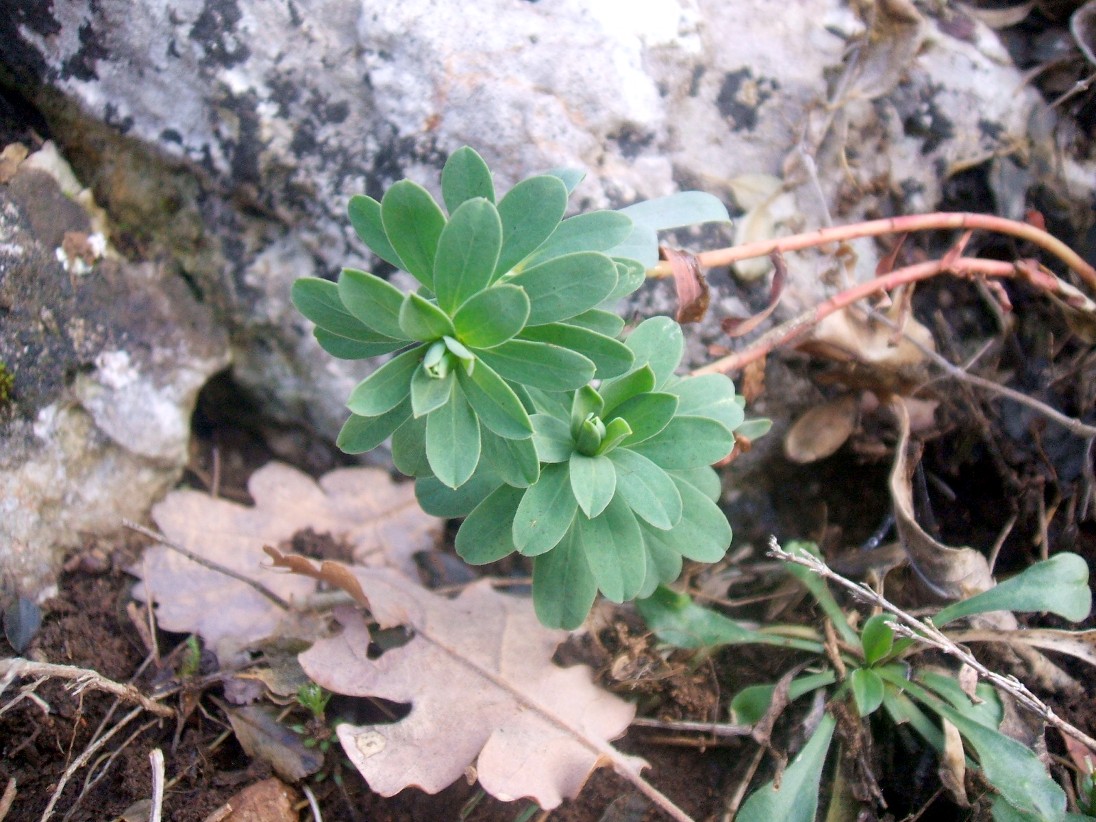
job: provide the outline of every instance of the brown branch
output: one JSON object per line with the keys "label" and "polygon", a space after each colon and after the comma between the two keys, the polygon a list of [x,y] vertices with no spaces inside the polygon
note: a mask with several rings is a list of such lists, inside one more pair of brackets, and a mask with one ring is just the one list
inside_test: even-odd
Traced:
{"label": "brown branch", "polygon": [[18,657],[14,658],[0,659],[0,687],[19,677],[45,677],[69,680],[74,682],[73,690],[76,694],[88,687],[111,693],[125,701],[137,704],[155,715],[167,718],[175,715],[175,711],[169,707],[156,702],[140,693],[135,687],[108,679],[93,670],[72,666],[39,662]]}

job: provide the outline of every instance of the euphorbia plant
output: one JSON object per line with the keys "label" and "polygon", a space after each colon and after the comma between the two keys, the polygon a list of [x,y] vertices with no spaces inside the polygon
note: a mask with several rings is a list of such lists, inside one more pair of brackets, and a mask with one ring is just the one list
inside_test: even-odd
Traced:
{"label": "euphorbia plant", "polygon": [[406,293],[372,273],[346,268],[335,283],[313,277],[294,284],[293,303],[316,325],[315,336],[326,351],[345,360],[394,355],[353,390],[347,404],[351,414],[337,441],[348,453],[366,452],[392,436],[393,462],[417,481],[417,492],[425,509],[442,516],[468,516],[457,537],[458,552],[471,563],[491,562],[517,550],[534,558],[534,597],[539,617],[548,625],[574,627],[583,621],[599,589],[616,602],[647,594],[679,574],[682,556],[705,561],[720,559],[730,543],[730,528],[716,505],[720,483],[709,465],[730,452],[743,407],[729,379],[720,375],[681,379],[674,376],[684,348],[680,327],[666,317],[646,321],[621,340],[624,323],[612,310],[618,300],[636,290],[657,258],[656,230],[728,217],[720,201],[693,191],[613,211],[595,211],[564,219],[568,196],[582,175],[562,170],[528,178],[497,200],[491,173],[475,151],[464,147],[451,155],[441,175],[444,210],[424,187],[406,180],[393,184],[379,201],[362,195],[351,198],[348,215],[358,235],[377,256],[414,277],[419,287]]}

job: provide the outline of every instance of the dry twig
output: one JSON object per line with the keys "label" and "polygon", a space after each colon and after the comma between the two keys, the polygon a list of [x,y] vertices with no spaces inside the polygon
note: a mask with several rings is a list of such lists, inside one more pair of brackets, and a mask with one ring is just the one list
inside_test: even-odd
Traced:
{"label": "dry twig", "polygon": [[820,559],[809,554],[794,555],[784,551],[773,536],[768,554],[779,559],[806,567],[815,573],[844,587],[863,600],[878,605],[901,620],[904,625],[892,624],[896,633],[929,645],[957,659],[974,669],[982,678],[1015,697],[1018,702],[1047,722],[1091,749],[1096,751],[1096,740],[1057,715],[1052,708],[1040,699],[1015,677],[1003,675],[988,669],[967,650],[954,642],[928,621],[920,620],[892,603],[869,587],[859,584],[836,573]]}
{"label": "dry twig", "polygon": [[5,685],[17,677],[28,676],[70,680],[74,682],[71,688],[75,695],[90,687],[111,693],[128,702],[138,704],[141,708],[161,717],[171,717],[175,715],[174,710],[143,695],[131,685],[122,684],[106,678],[93,670],[58,664],[36,662],[18,657],[0,660],[0,693],[4,690]]}
{"label": "dry twig", "polygon": [[162,808],[164,796],[165,769],[163,752],[160,748],[156,748],[149,755],[150,763],[152,770],[152,785],[153,791],[150,815],[150,822],[161,822],[162,816]]}

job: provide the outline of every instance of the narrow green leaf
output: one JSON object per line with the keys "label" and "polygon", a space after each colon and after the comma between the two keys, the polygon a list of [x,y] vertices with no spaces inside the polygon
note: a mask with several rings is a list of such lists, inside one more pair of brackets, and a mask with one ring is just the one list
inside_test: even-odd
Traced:
{"label": "narrow green leaf", "polygon": [[434,263],[439,239],[446,222],[445,215],[425,188],[409,180],[402,180],[392,185],[385,193],[381,202],[381,214],[384,230],[405,269],[423,285],[432,290]]}
{"label": "narrow green leaf", "polygon": [[670,529],[679,522],[682,515],[682,500],[676,484],[663,470],[646,458],[626,448],[619,448],[609,454],[608,458],[612,461],[616,469],[617,491],[632,510],[653,527],[662,530]]}
{"label": "narrow green leaf", "polygon": [[545,466],[538,481],[526,490],[513,521],[513,539],[515,547],[525,556],[537,556],[556,547],[568,531],[577,511],[577,504],[571,490],[567,466],[564,462]]}
{"label": "narrow green leaf", "polygon": [[400,472],[408,476],[418,478],[432,475],[425,447],[427,418],[412,418],[408,420],[393,433],[391,446],[393,463]]}
{"label": "narrow green leaf", "polygon": [[415,371],[411,379],[410,390],[412,413],[417,418],[427,415],[449,402],[456,379],[452,370],[442,378],[437,378],[430,376],[421,363]]}
{"label": "narrow green leaf", "polygon": [[783,772],[779,791],[771,781],[748,797],[736,817],[737,822],[814,822],[817,810],[822,772],[836,723],[832,715],[826,712],[806,745]]}
{"label": "narrow green leaf", "polygon": [[411,417],[411,409],[409,401],[405,400],[390,410],[377,416],[367,417],[352,415],[342,427],[336,441],[337,446],[346,453],[351,454],[365,453],[380,445]]}
{"label": "narrow green leaf", "polygon": [[647,457],[664,469],[683,469],[711,465],[726,456],[732,449],[734,441],[733,435],[721,424],[705,418],[676,416],[656,436],[634,446],[628,446]]}
{"label": "narrow green leaf", "polygon": [[451,319],[437,306],[412,291],[404,296],[399,315],[399,323],[404,335],[413,339],[425,342],[436,340],[444,336],[453,336],[455,332]]}
{"label": "narrow green leaf", "polygon": [[885,682],[883,705],[888,714],[896,725],[908,724],[915,731],[935,750],[939,753],[943,752],[945,747],[944,736],[937,723],[924,713],[916,703],[898,689],[884,676]]}
{"label": "narrow green leaf", "polygon": [[472,510],[458,531],[455,542],[457,552],[465,561],[475,565],[487,564],[501,559],[514,551],[512,536],[512,523],[523,493],[521,489],[503,485],[494,491]]}
{"label": "narrow green leaf", "polygon": [[[734,723],[752,725],[761,720],[769,710],[776,685],[766,684],[746,687],[733,698],[729,706]],[[818,689],[836,683],[836,674],[832,669],[822,672],[794,678],[789,684],[787,691],[789,701],[793,701]]]}
{"label": "narrow green leaf", "polygon": [[572,531],[553,549],[536,557],[533,564],[533,596],[535,611],[539,620],[546,626],[571,630],[579,627],[587,616],[596,596],[598,587],[581,544],[574,539]]}
{"label": "narrow green leaf", "polygon": [[611,293],[617,282],[616,266],[607,256],[595,252],[582,252],[555,258],[525,269],[509,281],[524,288],[530,299],[531,309],[528,324],[533,326],[562,321],[593,309]]}
{"label": "narrow green leaf", "polygon": [[443,168],[441,176],[442,192],[444,202],[451,215],[463,203],[474,198],[481,197],[494,204],[495,196],[491,172],[482,157],[472,147],[464,146],[451,153]]}
{"label": "narrow green leaf", "polygon": [[521,335],[523,339],[551,343],[581,353],[594,362],[598,377],[604,379],[611,378],[624,373],[632,366],[634,358],[632,351],[619,341],[596,332],[568,323],[554,323],[525,328]]}
{"label": "narrow green leaf", "polygon": [[352,413],[365,417],[377,416],[393,408],[409,395],[411,378],[423,354],[422,346],[418,346],[400,354],[388,361],[355,387],[348,398],[347,407]]}
{"label": "narrow green leaf", "polygon": [[956,677],[929,670],[922,670],[917,673],[916,681],[943,698],[955,709],[968,718],[995,730],[999,727],[1004,715],[1004,709],[999,696],[990,684],[981,681],[976,687],[977,702],[966,693]]}
{"label": "narrow green leaf", "polygon": [[1020,573],[988,590],[950,605],[939,612],[933,620],[939,627],[964,616],[1000,610],[1019,612],[1050,612],[1075,622],[1083,621],[1089,614],[1093,601],[1088,583],[1088,565],[1078,554],[1064,552],[1031,566]]}
{"label": "narrow green leaf", "polygon": [[870,666],[883,659],[890,653],[894,643],[894,631],[889,622],[894,622],[894,617],[888,614],[877,614],[866,621],[860,633],[860,641],[866,664]]}
{"label": "narrow green leaf", "polygon": [[[317,326],[335,335],[363,342],[388,342],[391,336],[377,331],[365,324],[348,310],[340,298],[337,285],[329,281],[313,277],[305,277],[295,281],[291,288],[291,299],[298,311]],[[406,339],[402,333],[397,338]]]}
{"label": "narrow green leaf", "polygon": [[[859,637],[848,621],[843,611],[830,591],[824,579],[802,565],[789,563],[784,566],[786,571],[802,583],[808,590],[846,643],[853,646],[858,645]],[[805,554],[819,555],[817,547],[814,543],[802,541],[791,541],[785,547],[789,553],[800,555]]]}
{"label": "narrow green leaf", "polygon": [[633,431],[627,441],[627,446],[631,448],[654,437],[664,430],[674,417],[678,406],[678,400],[673,394],[653,392],[638,395],[622,402],[613,409],[610,416],[624,419]]}
{"label": "narrow green leaf", "polygon": [[504,379],[548,391],[563,391],[574,390],[590,382],[595,372],[594,363],[580,354],[550,344],[521,340],[510,340],[494,348],[477,352],[479,359],[485,362]]}
{"label": "narrow green leaf", "polygon": [[610,415],[616,407],[626,400],[634,396],[653,391],[655,384],[655,376],[653,370],[647,365],[637,365],[631,372],[616,378],[604,381],[600,385],[599,390],[605,402],[605,414]]}
{"label": "narrow green leaf", "polygon": [[385,342],[363,342],[355,339],[351,339],[337,335],[317,326],[312,333],[322,348],[331,355],[341,359],[352,360],[365,359],[393,352],[407,345],[407,341],[399,340],[392,340]]}
{"label": "narrow green leaf", "polygon": [[722,559],[730,545],[732,534],[728,521],[719,507],[699,491],[687,483],[672,478],[682,499],[682,514],[678,523],[668,531],[650,530],[649,537],[653,540],[661,540],[690,560],[709,563]]}
{"label": "narrow green leaf", "polygon": [[381,214],[381,204],[371,197],[364,195],[356,195],[350,198],[347,211],[349,219],[357,235],[375,255],[396,268],[406,271],[406,267],[391,244],[385,231]]}
{"label": "narrow green leaf", "polygon": [[574,450],[574,443],[568,424],[556,417],[548,414],[539,413],[530,416],[534,431],[533,440],[540,461],[548,463],[559,463],[567,461]]}
{"label": "narrow green leaf", "polygon": [[680,362],[684,349],[684,339],[680,326],[669,317],[653,317],[644,321],[627,336],[625,343],[635,354],[635,363],[637,367],[644,364],[650,365],[655,375],[655,388],[659,388],[667,382]]}
{"label": "narrow green leaf", "polygon": [[566,186],[557,176],[541,175],[524,180],[513,187],[497,205],[503,228],[503,246],[495,271],[495,279],[508,272],[535,250],[555,231],[565,213],[568,194]]}
{"label": "narrow green leaf", "polygon": [[625,324],[623,319],[615,313],[599,309],[592,309],[568,319],[568,324],[584,328],[611,338],[615,338],[619,336]]}
{"label": "narrow green leaf", "polygon": [[856,668],[850,675],[849,679],[855,703],[860,716],[865,717],[876,711],[883,702],[884,690],[883,681],[875,671],[869,668]]}
{"label": "narrow green leaf", "polygon": [[521,331],[530,313],[530,302],[523,289],[513,285],[497,284],[469,298],[456,313],[453,320],[459,339],[470,348],[491,348],[509,340]]}
{"label": "narrow green leaf", "polygon": [[502,241],[502,228],[499,216],[492,202],[478,197],[462,203],[453,213],[440,235],[433,270],[433,289],[442,308],[450,313],[471,297],[485,289],[492,280]]}
{"label": "narrow green leaf", "polygon": [[579,506],[588,517],[595,518],[604,511],[614,496],[616,488],[616,471],[611,460],[604,456],[587,456],[576,452],[571,454],[568,464],[572,491]]}
{"label": "narrow green leaf", "polygon": [[485,363],[480,360],[470,375],[463,369],[458,369],[457,374],[460,385],[473,409],[485,427],[499,436],[510,439],[525,439],[532,435],[533,427],[529,417],[516,393],[502,378]]}
{"label": "narrow green leaf", "polygon": [[582,251],[604,251],[615,247],[630,235],[632,228],[632,222],[627,216],[619,212],[607,211],[595,211],[577,215],[561,222],[551,236],[532,256],[527,264],[532,264],[551,258]]}
{"label": "narrow green leaf", "polygon": [[339,298],[349,311],[364,324],[387,337],[398,339],[410,339],[400,326],[399,315],[404,296],[400,290],[380,278],[366,272],[347,268],[341,272],[337,287]]}
{"label": "narrow green leaf", "polygon": [[540,475],[540,462],[531,438],[521,439],[503,438],[492,432],[481,427],[482,452],[481,463],[485,460],[490,461],[496,472],[506,484],[520,488],[525,488],[537,482]]}
{"label": "narrow green leaf", "polygon": [[470,478],[479,462],[481,447],[479,424],[475,414],[458,386],[454,385],[450,401],[428,415],[426,429],[426,452],[432,472],[442,482],[452,488],[457,488]]}
{"label": "narrow green leaf", "polygon": [[484,470],[484,464],[481,460],[480,467],[467,482],[456,489],[449,488],[434,476],[418,478],[415,483],[416,498],[420,506],[427,514],[447,519],[465,517],[486,498],[503,484],[494,470]]}
{"label": "narrow green leaf", "polygon": [[580,516],[576,517],[572,529],[576,544],[580,545],[586,556],[589,567],[601,592],[610,600],[618,603],[634,597],[641,587],[646,575],[646,554],[639,526],[632,512],[622,500],[615,498],[600,515],[588,520]]}
{"label": "narrow green leaf", "polygon": [[737,401],[733,382],[723,374],[708,374],[695,377],[688,377],[671,382],[662,389],[679,397],[678,414],[685,416],[697,416],[715,419],[732,431],[744,421],[744,413]]}
{"label": "narrow green leaf", "polygon": [[[821,642],[772,635],[749,629],[721,614],[695,604],[688,596],[660,586],[651,597],[636,602],[636,606],[648,626],[662,642],[683,648],[709,648],[722,645],[759,644],[798,649],[820,654],[825,652]],[[646,528],[644,537],[651,533],[660,533]]]}

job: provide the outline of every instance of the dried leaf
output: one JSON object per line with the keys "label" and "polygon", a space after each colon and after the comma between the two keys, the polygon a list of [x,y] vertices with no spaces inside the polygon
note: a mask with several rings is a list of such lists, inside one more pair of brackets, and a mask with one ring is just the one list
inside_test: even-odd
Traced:
{"label": "dried leaf", "polygon": [[1070,29],[1077,44],[1089,62],[1096,65],[1096,0],[1089,0],[1085,4],[1075,11],[1070,18]]}
{"label": "dried leaf", "polygon": [[9,643],[16,653],[22,654],[30,644],[40,628],[42,620],[41,610],[33,601],[25,597],[19,596],[4,610],[3,617],[4,633]]}
{"label": "dried leaf", "polygon": [[1031,629],[1011,631],[994,630],[972,630],[948,633],[956,642],[998,642],[1007,644],[1013,647],[1032,647],[1068,655],[1082,660],[1096,667],[1096,630],[1076,631],[1049,629]]}
{"label": "dried leaf", "polygon": [[922,16],[910,0],[878,0],[861,5],[866,12],[868,30],[859,46],[859,52],[850,64],[853,74],[843,98],[847,100],[858,99],[872,100],[885,95],[894,89],[916,57],[924,37],[924,24]]}
{"label": "dried leaf", "polygon": [[209,817],[224,822],[298,822],[299,814],[294,808],[300,797],[294,790],[277,778],[270,778],[249,786],[233,795],[226,804]]}
{"label": "dried leaf", "polygon": [[787,268],[782,255],[778,252],[773,252],[769,258],[775,271],[770,288],[770,293],[766,307],[760,312],[748,318],[730,317],[725,318],[721,324],[723,331],[732,337],[742,336],[753,330],[772,314],[779,302],[787,280]]}
{"label": "dried leaf", "polygon": [[274,771],[288,781],[297,781],[317,772],[323,764],[323,756],[317,749],[305,747],[303,738],[279,723],[269,712],[258,706],[247,706],[226,711],[238,742],[249,757],[269,763]]}
{"label": "dried leaf", "polygon": [[858,401],[854,395],[846,394],[812,408],[796,420],[785,436],[783,445],[785,454],[789,460],[801,464],[810,463],[832,455],[842,446],[855,429],[858,416]]}
{"label": "dried leaf", "polygon": [[969,807],[969,800],[966,794],[965,785],[966,762],[962,738],[957,728],[945,718],[941,718],[944,735],[944,750],[938,771],[942,784],[955,803],[962,807]]}
{"label": "dried leaf", "polygon": [[939,596],[949,599],[961,599],[991,588],[995,584],[985,557],[970,547],[954,548],[939,543],[920,527],[914,515],[911,481],[912,467],[908,463],[908,449],[910,434],[910,421],[905,405],[900,402],[892,402],[891,406],[899,422],[899,440],[896,446],[895,460],[889,483],[899,538],[909,558],[911,566],[926,585]]}
{"label": "dried leaf", "polygon": [[[443,523],[419,509],[411,484],[395,484],[384,470],[372,468],[339,469],[316,480],[283,464],[270,463],[253,474],[248,488],[256,503],[252,508],[189,490],[174,491],[153,508],[152,515],[163,533],[173,542],[256,581],[287,601],[300,600],[315,591],[315,583],[300,576],[273,574],[261,566],[263,543],[280,544],[305,528],[330,533],[351,545],[356,559],[366,565],[392,564],[413,574],[413,553],[434,546]],[[275,634],[301,636],[297,629],[284,625],[287,613],[250,586],[190,560],[163,545],[147,549],[137,572],[143,581],[134,594],[156,602],[158,623],[169,631],[197,633],[219,653],[229,652]]]}
{"label": "dried leaf", "polygon": [[[905,317],[902,328],[905,334],[895,343],[892,330],[881,323],[874,322],[857,312],[845,309],[826,316],[816,327],[810,338],[798,347],[810,352],[841,362],[851,361],[870,367],[873,372],[881,376],[893,375],[904,381],[920,381],[924,377],[925,356],[914,342],[929,350],[935,350],[935,344],[930,331],[915,319]],[[896,303],[886,312],[890,319],[897,321],[901,312],[900,303]]]}
{"label": "dried leaf", "polygon": [[673,275],[678,302],[678,308],[675,319],[679,323],[699,322],[705,315],[710,304],[710,289],[696,255],[663,246],[659,250],[661,259],[669,261]]}
{"label": "dried leaf", "polygon": [[[770,239],[776,236],[780,227],[796,214],[796,208],[793,196],[783,190],[783,183],[775,177],[770,179],[768,195],[762,197],[763,190],[758,190],[758,196],[742,217],[737,220],[735,230],[734,245],[743,245],[762,240]],[[766,275],[772,268],[772,263],[767,256],[736,261],[731,268],[738,279],[747,282],[755,281]],[[760,179],[765,175],[750,175]]]}
{"label": "dried leaf", "polygon": [[11,143],[4,147],[0,154],[0,184],[7,184],[14,177],[19,166],[27,157],[29,152],[26,146],[19,143]]}
{"label": "dried leaf", "polygon": [[1035,7],[1035,0],[1026,0],[1011,5],[997,6],[986,6],[980,5],[976,2],[959,4],[959,8],[972,17],[980,21],[992,29],[1000,29],[1009,27],[1023,21]]}
{"label": "dried leaf", "polygon": [[[348,569],[381,627],[405,626],[414,633],[410,642],[371,661],[366,653],[371,638],[362,614],[341,608],[338,617],[345,627],[339,636],[319,641],[299,658],[308,676],[330,691],[353,696],[376,697],[414,705],[408,717],[394,724],[369,726],[339,725],[338,735],[348,756],[376,792],[388,797],[411,785],[434,794],[461,777],[474,762],[482,787],[503,801],[530,796],[545,810],[558,806],[564,797],[575,797],[593,769],[603,763],[635,774],[645,762],[619,753],[605,741],[624,733],[635,712],[634,706],[596,687],[586,666],[556,667],[550,659],[566,633],[542,627],[528,601],[499,594],[485,581],[470,586],[455,600],[440,598],[392,570]],[[335,563],[323,564],[328,573]]]}

